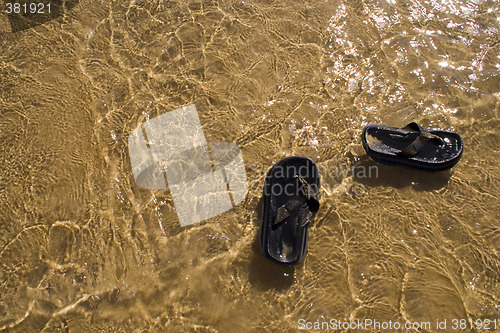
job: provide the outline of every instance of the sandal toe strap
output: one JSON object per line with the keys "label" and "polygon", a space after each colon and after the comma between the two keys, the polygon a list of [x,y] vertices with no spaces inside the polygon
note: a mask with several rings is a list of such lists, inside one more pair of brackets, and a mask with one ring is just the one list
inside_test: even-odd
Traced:
{"label": "sandal toe strap", "polygon": [[431,133],[424,127],[414,122],[412,122],[401,129],[407,133],[416,132],[420,133],[418,137],[405,148],[397,152],[397,155],[408,157],[412,157],[422,150],[427,143],[432,140],[439,141],[442,145],[444,142],[441,137]]}
{"label": "sandal toe strap", "polygon": [[299,210],[305,205],[307,205],[299,215],[298,220],[299,227],[305,227],[315,215],[319,208],[319,203],[316,190],[303,178],[299,176],[296,176],[300,182],[301,186],[298,194],[290,199],[284,204],[278,208],[275,217],[273,224],[273,226],[282,222]]}

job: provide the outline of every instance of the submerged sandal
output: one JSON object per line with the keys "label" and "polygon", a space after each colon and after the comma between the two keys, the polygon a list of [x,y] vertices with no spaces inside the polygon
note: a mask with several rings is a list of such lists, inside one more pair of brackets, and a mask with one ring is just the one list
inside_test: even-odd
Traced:
{"label": "submerged sandal", "polygon": [[309,223],[319,209],[318,195],[320,184],[319,172],[315,163],[309,158],[297,156],[285,158],[274,165],[266,176],[263,192],[263,206],[262,223],[260,229],[260,246],[262,254],[272,261],[284,265],[296,265],[302,262],[307,252],[308,235]]}
{"label": "submerged sandal", "polygon": [[376,162],[389,165],[398,166],[428,171],[441,171],[449,169],[455,165],[461,158],[463,150],[463,143],[461,137],[457,134],[453,132],[439,129],[429,129],[413,122],[402,128],[398,128],[381,125],[369,125],[364,128],[362,134],[362,138],[363,146],[368,155]]}

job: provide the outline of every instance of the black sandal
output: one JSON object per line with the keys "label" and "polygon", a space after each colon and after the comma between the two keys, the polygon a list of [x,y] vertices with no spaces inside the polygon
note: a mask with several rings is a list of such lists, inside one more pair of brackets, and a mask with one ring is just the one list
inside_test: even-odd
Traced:
{"label": "black sandal", "polygon": [[362,138],[363,146],[368,155],[375,161],[382,164],[404,167],[433,172],[446,170],[451,168],[460,160],[463,150],[463,143],[461,137],[457,134],[453,132],[439,129],[429,129],[413,122],[402,128],[391,127],[383,125],[369,125],[364,128],[362,134]]}
{"label": "black sandal", "polygon": [[273,166],[266,177],[263,193],[263,207],[262,222],[260,230],[260,247],[264,256],[276,263],[289,266],[298,264],[302,262],[307,252],[308,235],[309,223],[319,209],[318,192],[319,194],[320,180],[319,173],[316,165],[310,158],[294,156],[283,159]]}

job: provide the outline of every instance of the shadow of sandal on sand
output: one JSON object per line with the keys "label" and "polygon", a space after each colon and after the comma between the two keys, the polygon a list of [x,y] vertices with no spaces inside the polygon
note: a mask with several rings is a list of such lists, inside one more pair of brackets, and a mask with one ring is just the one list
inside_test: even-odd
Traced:
{"label": "shadow of sandal on sand", "polygon": [[293,267],[282,266],[272,262],[263,256],[259,247],[259,240],[258,234],[252,246],[252,254],[249,265],[249,281],[251,285],[261,290],[269,290],[273,289],[279,291],[284,291],[289,289],[293,285],[295,278],[295,268]]}
{"label": "shadow of sandal on sand", "polygon": [[404,168],[379,164],[375,162],[365,155],[353,167],[353,180],[366,186],[374,187],[381,186],[390,186],[396,188],[401,188],[411,186],[418,191],[431,191],[440,189],[446,186],[451,176],[451,170],[436,172],[427,172]]}
{"label": "shadow of sandal on sand", "polygon": [[[284,291],[290,288],[294,281],[294,275],[295,271],[293,267],[282,266],[272,262],[263,256],[260,250],[259,241],[259,233],[258,231],[251,247],[252,252],[249,265],[249,282],[255,287],[261,290],[269,290],[273,289],[279,291]],[[262,213],[263,205],[262,198],[260,198],[255,204],[255,214],[253,214],[253,223],[255,227],[260,228],[262,217]]]}

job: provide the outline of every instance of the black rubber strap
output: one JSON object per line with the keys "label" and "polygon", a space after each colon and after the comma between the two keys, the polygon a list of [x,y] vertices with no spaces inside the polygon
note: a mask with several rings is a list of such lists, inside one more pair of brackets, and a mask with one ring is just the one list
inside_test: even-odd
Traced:
{"label": "black rubber strap", "polygon": [[306,226],[315,215],[319,208],[319,202],[317,196],[317,192],[308,184],[306,180],[299,176],[296,176],[298,179],[301,186],[299,194],[293,197],[280,207],[278,208],[273,225],[281,223],[304,206],[305,203],[307,206],[300,214],[298,218],[299,226],[302,227]]}
{"label": "black rubber strap", "polygon": [[431,133],[425,128],[418,124],[413,121],[401,129],[408,133],[415,132],[419,132],[420,134],[416,139],[405,148],[396,153],[399,155],[406,157],[412,157],[419,153],[427,143],[432,140],[436,140],[440,142],[440,143],[444,143],[443,139],[440,137]]}

